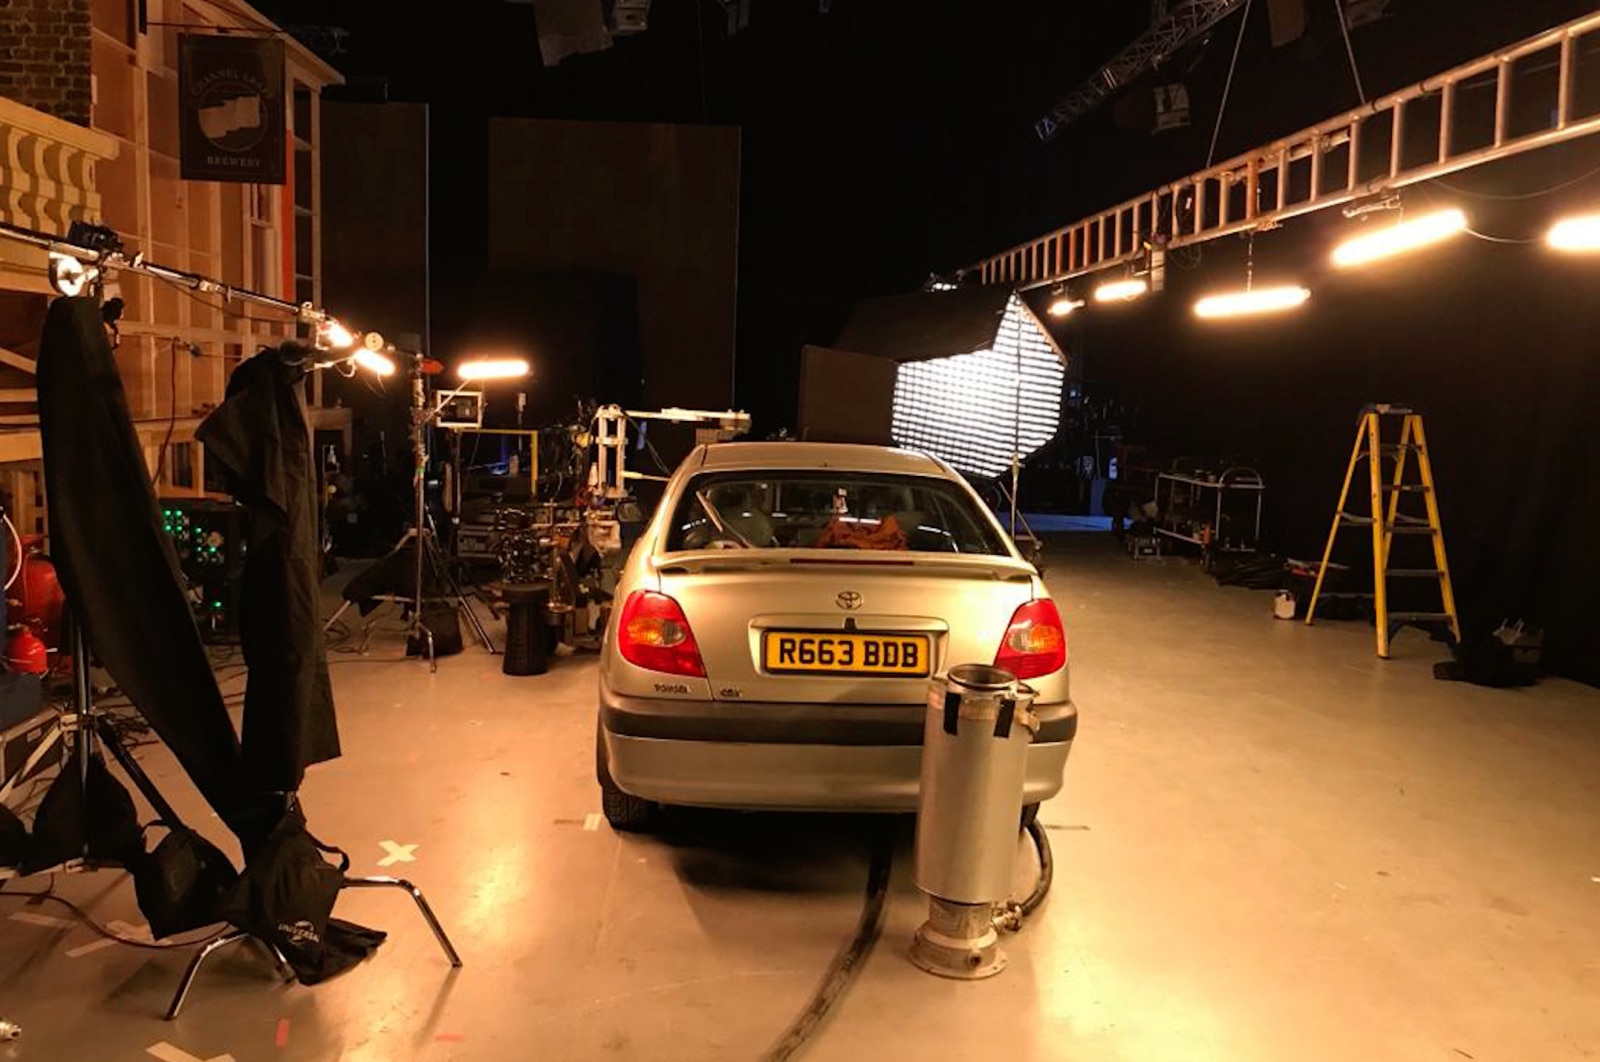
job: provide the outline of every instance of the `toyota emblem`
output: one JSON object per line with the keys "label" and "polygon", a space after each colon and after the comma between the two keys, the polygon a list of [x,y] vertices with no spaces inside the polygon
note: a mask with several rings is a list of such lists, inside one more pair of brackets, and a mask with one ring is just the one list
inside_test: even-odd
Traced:
{"label": "toyota emblem", "polygon": [[863,600],[862,594],[855,591],[842,591],[836,597],[836,603],[840,609],[851,611],[861,608]]}

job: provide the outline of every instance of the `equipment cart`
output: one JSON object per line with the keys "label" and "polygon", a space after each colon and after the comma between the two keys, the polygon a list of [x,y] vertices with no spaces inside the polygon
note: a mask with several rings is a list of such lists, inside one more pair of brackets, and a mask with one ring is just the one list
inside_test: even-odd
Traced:
{"label": "equipment cart", "polygon": [[1192,544],[1201,548],[1203,568],[1210,570],[1216,553],[1255,553],[1259,545],[1265,483],[1256,469],[1242,466],[1225,467],[1219,472],[1191,459],[1180,459],[1167,471],[1157,474],[1155,501],[1157,508],[1155,531],[1166,538]]}

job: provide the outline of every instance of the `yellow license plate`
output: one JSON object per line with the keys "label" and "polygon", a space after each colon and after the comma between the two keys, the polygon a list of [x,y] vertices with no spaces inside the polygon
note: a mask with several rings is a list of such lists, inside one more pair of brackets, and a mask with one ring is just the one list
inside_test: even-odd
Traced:
{"label": "yellow license plate", "polygon": [[764,635],[763,652],[765,670],[772,673],[817,673],[866,676],[927,676],[930,672],[930,639],[925,635],[887,635],[852,633],[768,632]]}

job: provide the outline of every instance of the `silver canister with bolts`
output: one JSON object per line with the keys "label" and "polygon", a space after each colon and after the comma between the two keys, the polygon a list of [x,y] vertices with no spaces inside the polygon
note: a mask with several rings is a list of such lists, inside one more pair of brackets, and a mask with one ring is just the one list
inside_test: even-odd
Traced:
{"label": "silver canister with bolts", "polygon": [[999,946],[994,910],[1010,897],[1017,858],[1028,750],[1039,723],[1031,710],[1034,692],[1007,671],[983,664],[964,664],[930,681],[921,768],[921,782],[916,836],[915,881],[929,897],[929,918],[916,933],[911,951],[911,961],[926,971],[951,978],[978,979],[1000,973],[1007,961]]}

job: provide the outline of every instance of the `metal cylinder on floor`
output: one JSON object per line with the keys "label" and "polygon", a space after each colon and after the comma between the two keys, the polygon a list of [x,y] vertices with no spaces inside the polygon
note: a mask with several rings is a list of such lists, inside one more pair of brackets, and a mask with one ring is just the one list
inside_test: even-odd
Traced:
{"label": "metal cylinder on floor", "polygon": [[930,899],[929,920],[917,931],[910,957],[922,969],[943,976],[974,980],[998,973],[1005,965],[993,919],[994,906],[1009,898],[1017,853],[1029,745],[1039,725],[1031,710],[1034,692],[1007,671],[982,664],[965,664],[930,682],[923,748],[916,842],[915,881]]}

